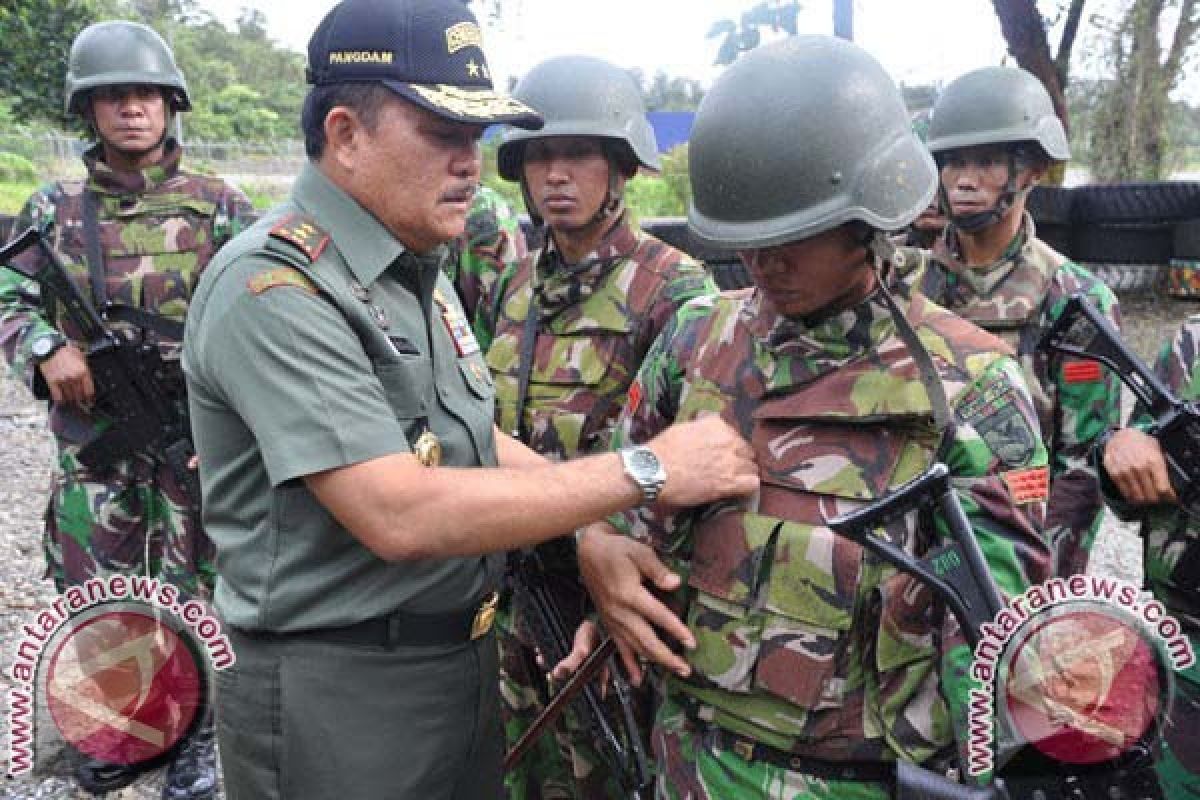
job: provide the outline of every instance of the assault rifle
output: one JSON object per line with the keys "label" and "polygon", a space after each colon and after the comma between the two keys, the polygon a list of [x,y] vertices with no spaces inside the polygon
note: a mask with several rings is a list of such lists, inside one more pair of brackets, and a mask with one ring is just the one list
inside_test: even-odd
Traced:
{"label": "assault rifle", "polygon": [[[827,521],[828,528],[860,544],[864,549],[930,587],[956,617],[972,650],[980,639],[984,622],[990,621],[1003,605],[1002,597],[983,558],[979,545],[950,482],[948,467],[936,462],[929,470],[873,504]],[[1163,795],[1154,775],[1148,749],[1140,740],[1116,760],[1085,766],[1056,762],[1027,746],[1011,754],[998,777],[989,786],[967,787],[913,764],[897,762],[897,799],[950,800],[1026,800],[1058,798],[1074,800],[1099,800],[1117,797],[1133,800],[1162,800]],[[936,508],[947,522],[951,540],[919,558],[875,534],[876,530],[916,510]]]}
{"label": "assault rifle", "polygon": [[[1178,399],[1139,357],[1129,349],[1104,315],[1100,313],[1083,294],[1075,294],[1068,301],[1061,316],[1043,338],[1041,345],[1069,355],[1101,363],[1113,371],[1131,391],[1153,420],[1147,432],[1158,440],[1166,463],[1170,480],[1182,510],[1193,517],[1200,519],[1200,405]],[[1190,590],[1200,587],[1200,548],[1194,547],[1188,549],[1176,566],[1170,579],[1181,589]]]}
{"label": "assault rifle", "polygon": [[[572,708],[595,746],[598,754],[628,800],[641,800],[652,779],[646,753],[638,732],[629,683],[613,657],[613,642],[608,639],[551,702],[505,759],[505,770],[510,769],[568,706]],[[536,547],[509,554],[509,568],[514,587],[514,607],[519,599],[528,601],[520,607],[529,609],[528,619],[538,651],[549,668],[568,655],[573,645],[573,631],[568,627],[552,594],[545,565]],[[608,670],[603,692],[599,692],[591,680],[604,669]]]}
{"label": "assault rifle", "polygon": [[[95,388],[95,410],[110,426],[79,450],[78,459],[85,466],[98,470],[136,454],[145,454],[167,465],[190,502],[197,507],[200,502],[200,489],[196,471],[189,466],[194,454],[185,402],[181,393],[168,390],[167,369],[155,344],[131,342],[110,329],[101,315],[75,285],[60,257],[46,241],[45,231],[31,227],[0,249],[0,263],[39,284],[42,291],[58,300],[86,343],[86,358]],[[38,247],[44,265],[36,271],[27,271],[13,262],[15,258],[32,247]],[[137,322],[146,322],[152,316],[137,309],[127,309]],[[183,330],[176,322],[154,318],[160,325],[165,322]]]}

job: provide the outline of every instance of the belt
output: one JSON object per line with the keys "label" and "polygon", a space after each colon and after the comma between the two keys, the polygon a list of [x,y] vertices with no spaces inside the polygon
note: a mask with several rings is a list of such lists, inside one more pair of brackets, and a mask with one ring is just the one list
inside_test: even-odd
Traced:
{"label": "belt", "polygon": [[388,648],[399,646],[421,646],[463,644],[481,638],[490,632],[494,622],[498,600],[497,592],[491,592],[478,604],[454,611],[430,613],[422,613],[399,610],[387,615],[370,619],[343,627],[314,629],[289,633],[237,630],[240,635],[253,639],[271,641],[313,641],[355,645],[373,645]]}
{"label": "belt", "polygon": [[711,738],[722,749],[732,751],[747,762],[763,762],[789,771],[798,772],[821,779],[892,784],[895,779],[895,764],[890,762],[866,761],[834,761],[806,756],[775,748],[751,738],[733,732],[708,722],[703,734],[706,739]]}
{"label": "belt", "polygon": [[894,784],[896,775],[895,763],[876,761],[831,760],[797,753],[773,747],[755,739],[724,728],[700,715],[701,703],[686,695],[675,695],[671,698],[679,704],[691,722],[699,728],[705,743],[734,753],[747,762],[762,762],[790,771],[798,772],[825,780],[834,780]]}

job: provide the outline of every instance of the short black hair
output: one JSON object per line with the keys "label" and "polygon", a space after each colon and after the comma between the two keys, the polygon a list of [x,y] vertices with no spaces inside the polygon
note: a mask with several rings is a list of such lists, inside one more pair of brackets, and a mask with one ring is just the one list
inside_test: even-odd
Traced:
{"label": "short black hair", "polygon": [[342,106],[353,110],[368,129],[373,131],[377,123],[378,117],[388,98],[395,96],[388,88],[378,83],[349,82],[311,87],[305,99],[301,115],[301,123],[306,153],[310,160],[318,160],[323,154],[326,143],[324,128],[325,118],[334,107]]}

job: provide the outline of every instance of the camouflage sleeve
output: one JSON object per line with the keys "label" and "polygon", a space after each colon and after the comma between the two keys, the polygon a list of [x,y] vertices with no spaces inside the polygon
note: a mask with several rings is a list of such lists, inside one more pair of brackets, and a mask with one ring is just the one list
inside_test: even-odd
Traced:
{"label": "camouflage sleeve", "polygon": [[218,206],[217,217],[214,221],[214,241],[218,249],[257,221],[258,215],[248,197],[239,189],[228,184]]}
{"label": "camouflage sleeve", "polygon": [[[615,450],[628,445],[645,442],[670,426],[676,420],[688,356],[696,351],[697,324],[713,311],[712,297],[700,297],[682,307],[679,312],[668,319],[662,331],[650,347],[629,390],[627,400],[617,421],[610,445]],[[672,552],[686,532],[678,527],[683,523],[659,504],[638,508],[610,517],[608,521],[625,534],[651,544],[661,552]]]}
{"label": "camouflage sleeve", "polygon": [[[1120,424],[1121,381],[1115,373],[1092,362],[1055,359],[1050,362],[1051,376],[1057,391],[1056,430],[1047,432],[1053,441],[1046,529],[1056,551],[1056,574],[1065,575],[1085,572],[1093,541],[1102,519],[1103,506],[1097,472],[1091,453],[1098,438]],[[1119,304],[1113,292],[1099,280],[1068,264],[1061,269],[1065,281],[1073,277],[1081,283],[1091,301],[1120,330]],[[1068,295],[1064,291],[1051,305],[1046,324],[1051,326],[1062,313]]]}
{"label": "camouflage sleeve", "polygon": [[[14,270],[0,266],[0,349],[14,374],[28,386],[33,387],[34,367],[29,348],[33,340],[55,330],[43,311],[39,288],[36,283],[25,278]],[[17,218],[15,232],[21,232],[31,225],[40,224],[53,219],[54,206],[51,189],[47,187],[35,193],[26,202]]]}
{"label": "camouflage sleeve", "polygon": [[[939,458],[949,467],[956,492],[998,587],[1009,598],[1050,577],[1051,556],[1049,541],[1042,532],[1047,492],[1047,455],[1038,426],[1036,413],[1018,365],[1007,357],[991,365],[955,403],[955,429],[944,441]],[[965,758],[968,739],[969,691],[975,684],[969,673],[972,656],[956,620],[947,612],[941,639],[942,690],[948,706],[961,755]],[[940,536],[949,535],[943,518],[935,519]]]}
{"label": "camouflage sleeve", "polygon": [[499,193],[482,186],[473,204],[466,223],[465,241],[461,246],[457,261],[449,272],[465,312],[483,351],[486,352],[491,342],[493,325],[489,311],[497,281],[507,269],[525,257],[527,248],[517,215]]}
{"label": "camouflage sleeve", "polygon": [[673,268],[658,297],[648,310],[647,319],[650,337],[656,336],[663,329],[674,314],[687,303],[697,297],[717,295],[718,288],[706,269],[701,265],[685,258]]}

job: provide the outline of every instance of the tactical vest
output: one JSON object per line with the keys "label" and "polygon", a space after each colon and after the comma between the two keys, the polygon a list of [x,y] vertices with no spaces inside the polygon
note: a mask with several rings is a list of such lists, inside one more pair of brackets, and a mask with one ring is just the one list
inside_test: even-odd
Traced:
{"label": "tactical vest", "polygon": [[[640,236],[637,248],[609,269],[587,297],[537,324],[536,344],[529,362],[529,386],[524,408],[526,443],[536,451],[561,458],[605,449],[629,386],[653,337],[647,333],[647,315],[660,297],[679,257],[651,262],[645,255],[650,246],[666,247],[660,243]],[[496,385],[497,423],[503,432],[515,432],[522,356],[537,257],[524,259],[497,304],[494,337],[486,359]]]}
{"label": "tactical vest", "polygon": [[[909,758],[920,763],[954,741],[947,710],[939,691],[936,638],[943,612],[928,589],[829,530],[823,521],[883,496],[932,464],[941,438],[934,428],[931,404],[910,354],[893,329],[865,354],[802,385],[764,390],[766,377],[780,366],[763,341],[746,328],[742,308],[748,293],[718,298],[718,311],[704,322],[694,360],[688,363],[678,420],[690,419],[712,410],[717,387],[738,387],[719,397],[722,416],[751,442],[759,465],[761,492],[752,510],[724,507],[694,524],[691,559],[674,565],[688,578],[686,621],[699,643],[688,655],[695,678],[670,684],[711,710],[715,724],[795,752],[831,760]],[[909,321],[932,356],[952,409],[974,375],[1000,357],[995,339],[918,297],[908,308]],[[912,514],[887,530],[888,537],[908,551],[922,555],[930,546],[932,525]],[[692,384],[706,387],[704,392],[687,391]]]}
{"label": "tactical vest", "polygon": [[[118,196],[107,193],[97,194],[97,236],[105,274],[104,294],[110,303],[137,308],[182,323],[199,273],[215,251],[213,226],[218,209],[214,200],[158,186],[141,193]],[[60,199],[56,211],[55,246],[68,257],[68,266],[76,282],[90,299],[95,296],[86,256],[88,249],[81,207],[85,181],[60,181],[53,196]],[[78,339],[78,331],[58,313],[57,318],[68,336]]]}
{"label": "tactical vest", "polygon": [[[934,263],[925,268],[915,284],[921,292],[953,312],[1001,338],[1017,353],[1044,433],[1049,437],[1056,428],[1054,413],[1059,389],[1051,378],[1048,357],[1037,349],[1043,325],[1042,319],[1047,298],[1051,292],[1056,274],[1066,261],[1063,256],[1035,237],[1031,222],[1027,222],[1027,241],[1011,260],[1016,263],[1011,272],[988,294],[981,294],[968,284],[962,287],[967,296],[964,303],[957,302],[957,293],[947,291],[947,267],[936,259],[949,258],[943,242],[934,250]],[[967,283],[962,274],[956,280]]]}

